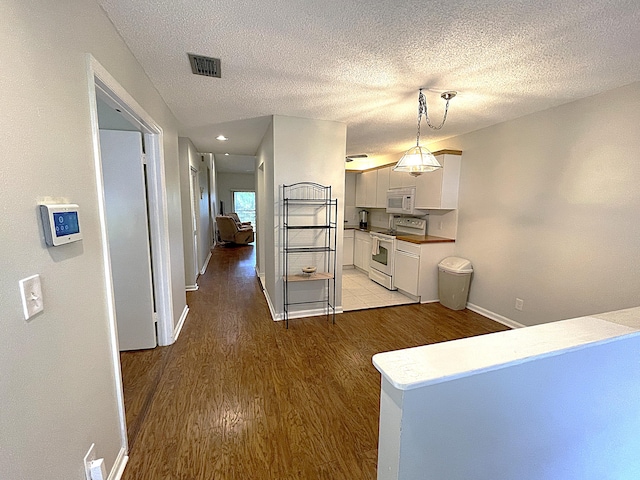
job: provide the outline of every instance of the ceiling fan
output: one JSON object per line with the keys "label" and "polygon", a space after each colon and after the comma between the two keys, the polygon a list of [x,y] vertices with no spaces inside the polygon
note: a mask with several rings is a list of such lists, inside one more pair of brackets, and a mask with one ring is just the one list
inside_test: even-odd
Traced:
{"label": "ceiling fan", "polygon": [[355,155],[348,155],[345,157],[346,163],[351,162],[355,159],[365,158],[369,158],[367,154],[357,154]]}

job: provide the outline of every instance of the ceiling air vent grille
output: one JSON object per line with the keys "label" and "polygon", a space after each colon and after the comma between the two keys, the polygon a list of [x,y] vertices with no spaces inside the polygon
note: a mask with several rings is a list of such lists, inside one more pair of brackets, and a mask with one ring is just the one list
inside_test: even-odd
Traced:
{"label": "ceiling air vent grille", "polygon": [[193,74],[221,78],[221,60],[214,58],[191,54],[188,54]]}

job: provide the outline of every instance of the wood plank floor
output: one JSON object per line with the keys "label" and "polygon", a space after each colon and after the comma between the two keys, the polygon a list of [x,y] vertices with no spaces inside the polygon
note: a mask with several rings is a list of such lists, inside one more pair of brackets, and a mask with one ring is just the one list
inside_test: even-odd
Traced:
{"label": "wood plank floor", "polygon": [[412,305],[350,312],[338,315],[334,326],[324,317],[291,320],[289,329],[271,319],[254,270],[255,259],[253,246],[214,249],[207,273],[197,280],[201,290],[187,294],[190,312],[180,337],[173,346],[121,354],[131,456],[123,480],[196,479],[332,479],[376,479],[380,376],[370,361],[375,353],[505,330],[504,326],[467,310],[455,312],[436,304]]}

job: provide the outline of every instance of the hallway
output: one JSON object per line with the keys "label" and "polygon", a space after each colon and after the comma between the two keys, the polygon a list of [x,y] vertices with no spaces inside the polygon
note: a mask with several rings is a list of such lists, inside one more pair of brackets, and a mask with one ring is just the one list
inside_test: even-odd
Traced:
{"label": "hallway", "polygon": [[273,322],[255,273],[254,247],[214,248],[207,272],[197,280],[201,290],[187,293],[190,312],[178,341],[173,346],[121,354],[131,456],[123,480],[298,479],[374,479],[376,474],[380,376],[370,361],[375,353],[498,331],[508,328],[467,310],[455,312],[436,304],[413,305],[348,312],[337,316],[335,326],[324,317],[292,320],[287,331],[282,322]]}

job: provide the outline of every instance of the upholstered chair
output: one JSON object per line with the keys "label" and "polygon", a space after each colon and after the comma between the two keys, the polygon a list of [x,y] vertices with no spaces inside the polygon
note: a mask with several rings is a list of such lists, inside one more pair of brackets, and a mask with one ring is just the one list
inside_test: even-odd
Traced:
{"label": "upholstered chair", "polygon": [[252,227],[252,226],[251,222],[241,222],[237,213],[233,212],[230,212],[226,215],[228,216],[234,219],[234,220],[240,229],[248,227]]}
{"label": "upholstered chair", "polygon": [[220,237],[223,242],[228,242],[238,244],[247,244],[254,241],[254,233],[251,227],[239,229],[234,219],[229,216],[216,216],[216,222]]}

